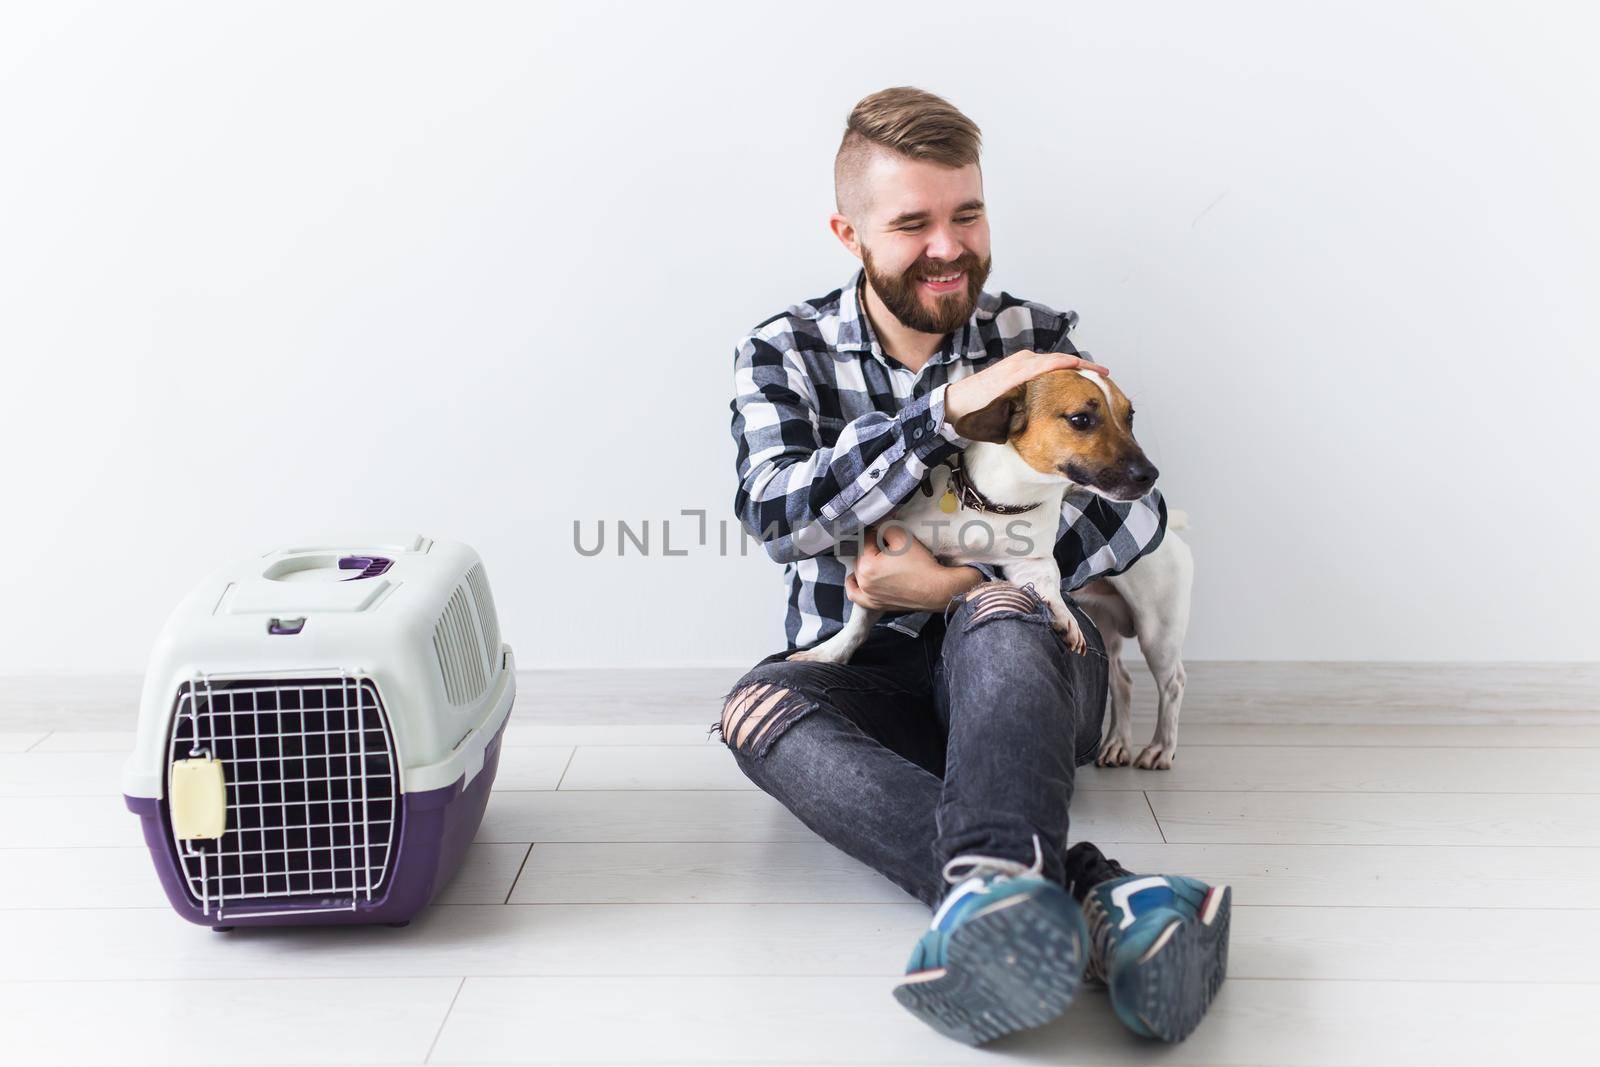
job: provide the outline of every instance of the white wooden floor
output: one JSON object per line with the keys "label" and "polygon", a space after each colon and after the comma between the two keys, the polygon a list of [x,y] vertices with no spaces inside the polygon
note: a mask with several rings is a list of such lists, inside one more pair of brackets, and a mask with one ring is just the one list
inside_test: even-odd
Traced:
{"label": "white wooden floor", "polygon": [[734,672],[525,673],[495,792],[467,866],[439,902],[408,928],[206,931],[170,913],[118,789],[138,679],[0,680],[0,1062],[421,1064],[826,1063],[954,1064],[1009,1059],[1065,1064],[1594,1064],[1600,1052],[1600,694],[1589,666],[1560,677],[1507,665],[1498,699],[1482,691],[1494,672],[1377,667],[1332,685],[1327,666],[1194,665],[1178,763],[1172,772],[1082,769],[1071,829],[1136,870],[1183,872],[1236,887],[1230,975],[1205,1024],[1181,1047],[1152,1046],[1122,1031],[1102,994],[1088,991],[1059,1023],[974,1052],[940,1038],[903,1013],[888,992],[927,919],[926,909],[817,838],[745,780],[706,729]]}

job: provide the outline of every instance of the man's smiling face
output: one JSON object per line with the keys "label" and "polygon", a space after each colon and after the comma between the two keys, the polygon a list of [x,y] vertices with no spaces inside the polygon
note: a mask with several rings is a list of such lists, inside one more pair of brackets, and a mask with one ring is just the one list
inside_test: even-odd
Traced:
{"label": "man's smiling face", "polygon": [[853,250],[861,257],[869,283],[886,308],[908,329],[941,335],[957,329],[971,317],[991,267],[989,224],[983,202],[981,172],[977,163],[951,167],[882,150],[874,151],[852,184],[848,222],[855,238]]}

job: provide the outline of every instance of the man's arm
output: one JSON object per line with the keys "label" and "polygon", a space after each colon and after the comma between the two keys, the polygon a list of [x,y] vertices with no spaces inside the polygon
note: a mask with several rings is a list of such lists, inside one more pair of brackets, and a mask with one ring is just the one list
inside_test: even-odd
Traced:
{"label": "man's arm", "polygon": [[762,540],[771,559],[792,562],[828,551],[843,538],[892,513],[915,490],[928,470],[967,444],[944,419],[944,385],[910,401],[896,415],[870,412],[846,424],[832,447],[822,447],[803,367],[773,344],[752,335],[736,351],[732,430],[737,446],[738,487],[734,507],[745,529]]}

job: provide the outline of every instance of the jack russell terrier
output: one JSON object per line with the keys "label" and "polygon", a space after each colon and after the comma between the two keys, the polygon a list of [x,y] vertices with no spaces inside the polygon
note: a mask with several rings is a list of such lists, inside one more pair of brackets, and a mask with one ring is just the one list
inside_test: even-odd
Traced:
{"label": "jack russell terrier", "polygon": [[[1132,435],[1132,405],[1111,379],[1089,370],[1059,370],[1040,375],[954,423],[957,433],[973,442],[951,465],[934,471],[932,495],[915,494],[892,517],[945,564],[985,563],[998,566],[1008,582],[1031,585],[1052,612],[1053,625],[1074,652],[1084,654],[1088,643],[1062,596],[1060,571],[1053,554],[1064,495],[1080,487],[1111,501],[1127,502],[1145,496],[1159,476]],[[1170,769],[1176,750],[1177,725],[1185,681],[1181,650],[1188,624],[1193,571],[1192,553],[1173,531],[1188,527],[1184,512],[1170,511],[1162,543],[1123,573],[1095,580],[1076,591],[1076,597],[1102,634],[1110,667],[1111,721],[1096,761],[1101,766],[1133,764],[1144,769]],[[1158,721],[1152,741],[1133,759],[1131,750],[1132,678],[1119,656],[1127,637],[1136,637],[1159,690]],[[848,663],[882,613],[853,604],[843,629],[825,641],[790,655],[788,659]],[[854,559],[841,557],[849,571]]]}

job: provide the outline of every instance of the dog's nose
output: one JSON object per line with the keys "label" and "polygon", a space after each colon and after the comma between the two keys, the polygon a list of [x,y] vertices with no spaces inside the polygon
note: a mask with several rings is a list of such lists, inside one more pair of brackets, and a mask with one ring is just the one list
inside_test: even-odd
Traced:
{"label": "dog's nose", "polygon": [[1134,465],[1129,469],[1128,476],[1129,480],[1141,488],[1145,488],[1154,484],[1159,475],[1158,469],[1148,463]]}

